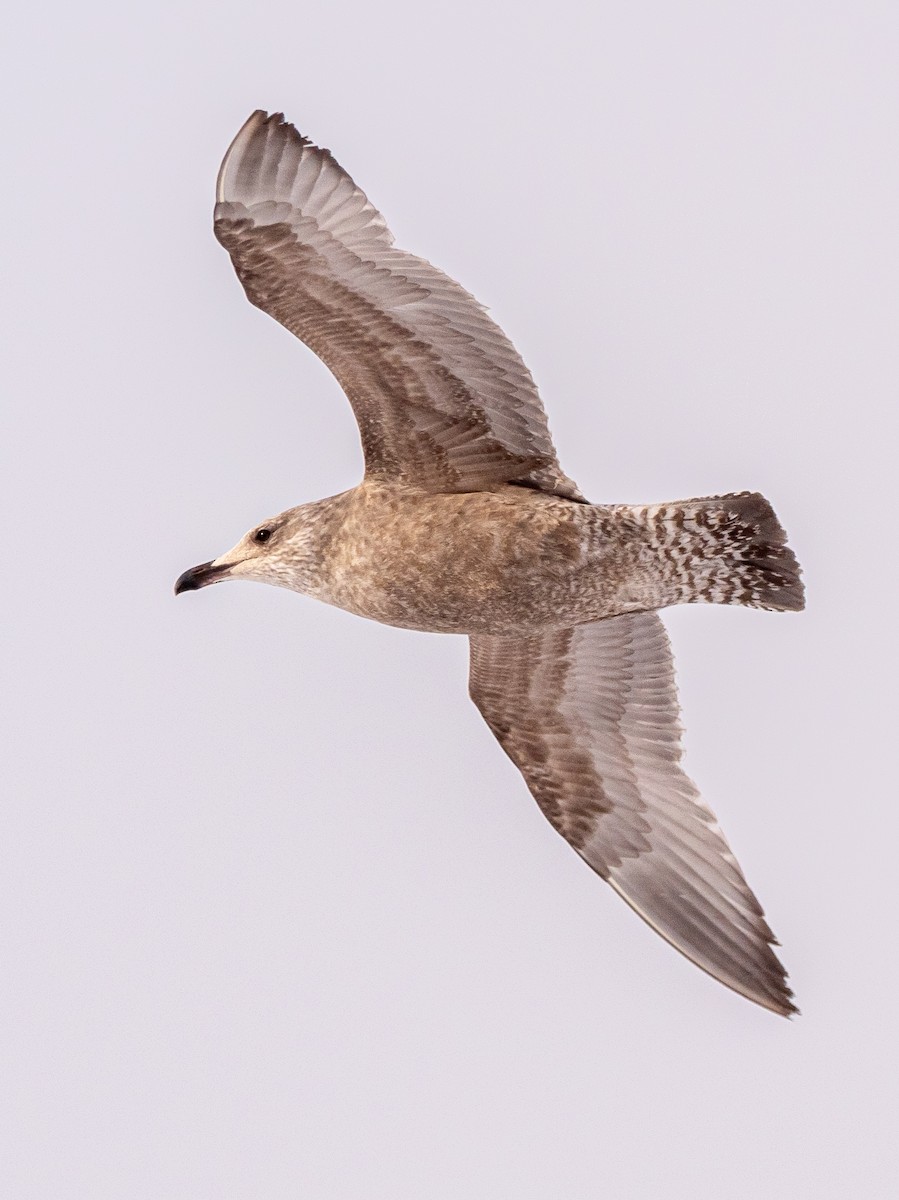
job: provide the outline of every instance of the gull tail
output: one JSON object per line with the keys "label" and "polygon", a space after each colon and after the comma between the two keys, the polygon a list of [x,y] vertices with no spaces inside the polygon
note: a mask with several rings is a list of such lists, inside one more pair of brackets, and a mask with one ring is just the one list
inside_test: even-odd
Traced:
{"label": "gull tail", "polygon": [[800,578],[801,570],[793,552],[786,544],[786,534],[769,502],[759,493],[743,492],[665,504],[631,508],[626,511],[639,528],[642,543],[653,559],[652,572],[657,583],[661,581],[665,604],[698,602],[742,605],[776,611],[798,611],[804,609],[804,589]]}

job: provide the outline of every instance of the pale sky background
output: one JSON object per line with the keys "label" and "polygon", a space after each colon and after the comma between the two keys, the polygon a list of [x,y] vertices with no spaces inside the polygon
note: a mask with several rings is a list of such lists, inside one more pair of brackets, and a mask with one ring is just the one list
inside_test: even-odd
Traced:
{"label": "pale sky background", "polygon": [[[899,8],[890,2],[478,3],[152,3],[87,3],[19,6],[5,27],[4,315],[4,780],[0,877],[0,1195],[11,1200],[593,1200],[826,1200],[899,1194],[897,1140],[896,441],[899,392]],[[466,696],[465,640],[392,631],[272,588],[234,584],[175,599],[171,587],[181,570],[224,551],[263,516],[354,485],[362,463],[349,406],[315,356],[248,303],[211,229],[214,176],[230,139],[253,108],[279,109],[337,156],[386,215],[399,243],[440,265],[488,304],[537,375],[563,465],[594,500],[649,502],[752,487],[772,499],[806,572],[810,608],[801,617],[705,607],[669,611],[687,729],[687,766],[720,819],[781,941],[803,1016],[780,1020],[713,983],[653,935],[551,830]]]}

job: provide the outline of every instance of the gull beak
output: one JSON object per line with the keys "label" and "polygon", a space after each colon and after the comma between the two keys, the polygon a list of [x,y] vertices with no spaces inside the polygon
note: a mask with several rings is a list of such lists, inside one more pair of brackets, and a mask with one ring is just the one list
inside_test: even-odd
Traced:
{"label": "gull beak", "polygon": [[199,589],[227,578],[230,568],[230,564],[216,565],[214,560],[191,568],[180,575],[175,584],[174,589],[175,596],[185,592]]}

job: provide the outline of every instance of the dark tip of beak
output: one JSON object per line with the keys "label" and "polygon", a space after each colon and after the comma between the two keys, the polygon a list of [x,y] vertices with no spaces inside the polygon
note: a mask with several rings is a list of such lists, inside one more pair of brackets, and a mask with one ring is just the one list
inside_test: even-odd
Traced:
{"label": "dark tip of beak", "polygon": [[214,566],[212,562],[207,562],[185,571],[177,580],[174,587],[175,596],[188,591],[196,590],[219,581],[227,576],[228,566]]}

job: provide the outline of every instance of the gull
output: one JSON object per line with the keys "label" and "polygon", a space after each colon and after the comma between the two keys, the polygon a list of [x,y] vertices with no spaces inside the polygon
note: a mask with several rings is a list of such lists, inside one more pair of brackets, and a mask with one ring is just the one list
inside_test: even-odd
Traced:
{"label": "gull", "polygon": [[560,467],[534,380],[511,343],[472,295],[429,262],[396,248],[384,219],[327,149],[319,148],[277,114],[256,111],[228,149],[218,176],[214,228],[249,299],[317,353],[341,384],[358,422],[365,461],[364,480],[343,494],[290,509],[253,527],[232,550],[179,576],[176,594],[230,579],[256,580],[295,591],[376,621],[415,630],[467,635],[470,642],[469,694],[554,829],[649,925],[693,963],[739,994],[780,1015],[797,1012],[765,916],[711,812],[682,768],[681,727],[670,644],[657,610],[678,603],[710,602],[790,612],[804,608],[800,570],[771,505],[751,491],[644,506],[590,504]]}

